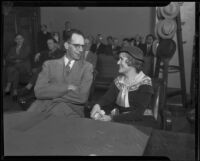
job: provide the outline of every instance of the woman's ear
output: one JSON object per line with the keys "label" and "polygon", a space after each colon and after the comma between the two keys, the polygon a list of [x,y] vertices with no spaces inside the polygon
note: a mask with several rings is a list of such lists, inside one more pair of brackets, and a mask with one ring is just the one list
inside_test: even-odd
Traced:
{"label": "woman's ear", "polygon": [[65,42],[64,45],[65,49],[68,50],[69,46],[68,42]]}

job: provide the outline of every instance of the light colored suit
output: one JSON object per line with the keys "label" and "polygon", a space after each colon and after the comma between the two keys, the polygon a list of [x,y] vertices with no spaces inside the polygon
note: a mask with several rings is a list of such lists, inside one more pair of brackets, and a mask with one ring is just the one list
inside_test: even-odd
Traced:
{"label": "light colored suit", "polygon": [[[32,104],[28,111],[36,111],[40,112],[45,111],[49,111],[56,115],[69,115],[73,111],[80,116],[84,116],[83,111],[83,104],[87,101],[89,94],[93,78],[93,68],[91,64],[83,60],[77,61],[76,60],[69,74],[67,76],[65,73],[64,57],[55,60],[51,60],[44,62],[42,71],[39,75],[34,89],[37,100]],[[78,87],[78,89],[74,91],[70,90],[66,90],[69,84],[72,84]]]}

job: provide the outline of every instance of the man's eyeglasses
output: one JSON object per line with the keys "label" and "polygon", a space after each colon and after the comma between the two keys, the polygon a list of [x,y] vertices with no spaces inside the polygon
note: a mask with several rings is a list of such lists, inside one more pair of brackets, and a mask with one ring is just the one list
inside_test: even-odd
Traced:
{"label": "man's eyeglasses", "polygon": [[85,46],[86,45],[75,44],[69,43],[72,45],[77,49],[80,49],[81,47],[84,48]]}

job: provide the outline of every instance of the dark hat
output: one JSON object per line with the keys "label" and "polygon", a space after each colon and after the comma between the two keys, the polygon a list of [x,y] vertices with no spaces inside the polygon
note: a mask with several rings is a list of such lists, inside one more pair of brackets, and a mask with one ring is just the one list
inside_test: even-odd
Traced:
{"label": "dark hat", "polygon": [[159,43],[158,47],[157,48],[156,55],[161,58],[169,58],[171,59],[174,54],[176,50],[176,44],[174,40],[170,39],[162,39]]}
{"label": "dark hat", "polygon": [[127,47],[123,47],[120,51],[119,53],[120,53],[124,52],[129,54],[129,55],[135,59],[140,61],[144,61],[144,56],[143,52],[140,48],[136,47],[128,46]]}

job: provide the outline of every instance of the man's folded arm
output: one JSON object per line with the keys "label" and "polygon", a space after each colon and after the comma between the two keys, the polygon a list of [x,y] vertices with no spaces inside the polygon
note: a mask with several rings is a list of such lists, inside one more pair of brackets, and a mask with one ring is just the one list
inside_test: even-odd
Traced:
{"label": "man's folded arm", "polygon": [[67,85],[63,83],[54,83],[50,82],[49,76],[49,72],[48,61],[44,62],[41,73],[39,73],[37,81],[34,89],[36,98],[41,99],[52,99],[56,98],[61,97],[68,91],[68,85]]}

